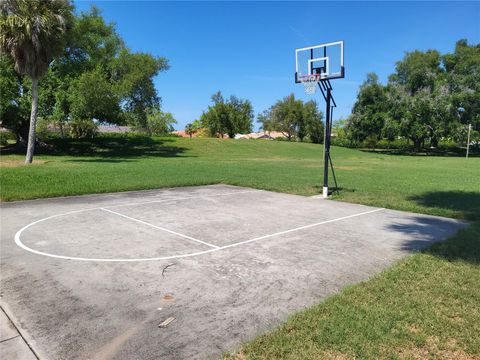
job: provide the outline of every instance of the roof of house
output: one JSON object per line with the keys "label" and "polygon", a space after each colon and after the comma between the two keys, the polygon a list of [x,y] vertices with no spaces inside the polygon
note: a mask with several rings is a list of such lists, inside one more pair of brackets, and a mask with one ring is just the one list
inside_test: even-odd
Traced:
{"label": "roof of house", "polygon": [[98,130],[99,132],[108,133],[125,133],[131,131],[131,127],[129,126],[108,125],[100,125],[98,126]]}
{"label": "roof of house", "polygon": [[285,136],[283,133],[275,131],[261,131],[259,132],[247,134],[238,134],[234,137],[237,139],[266,139],[285,138]]}

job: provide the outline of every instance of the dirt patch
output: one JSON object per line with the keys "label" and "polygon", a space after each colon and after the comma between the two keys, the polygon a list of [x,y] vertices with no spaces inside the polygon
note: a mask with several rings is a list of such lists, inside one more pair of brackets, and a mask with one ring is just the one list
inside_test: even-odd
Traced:
{"label": "dirt patch", "polygon": [[338,351],[332,350],[328,350],[324,352],[320,358],[320,359],[331,360],[340,360],[355,359],[355,357],[350,354],[346,354]]}
{"label": "dirt patch", "polygon": [[443,344],[440,344],[440,340],[436,336],[432,336],[427,338],[426,344],[421,347],[411,347],[398,350],[397,352],[399,359],[425,359],[434,358],[450,360],[479,360],[480,357],[466,353],[464,349],[461,348],[455,339],[450,339]]}
{"label": "dirt patch", "polygon": [[222,358],[225,360],[247,360],[247,357],[245,353],[241,350],[240,351],[233,354],[227,354]]}
{"label": "dirt patch", "polygon": [[[3,168],[12,168],[16,167],[27,166],[24,162],[24,160],[0,160],[0,167]],[[44,160],[33,160],[33,164],[36,165],[44,164],[48,162]]]}

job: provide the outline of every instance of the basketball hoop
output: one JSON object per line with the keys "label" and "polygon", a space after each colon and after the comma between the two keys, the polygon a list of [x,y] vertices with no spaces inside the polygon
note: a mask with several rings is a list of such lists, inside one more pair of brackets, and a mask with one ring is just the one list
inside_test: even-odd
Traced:
{"label": "basketball hoop", "polygon": [[311,74],[313,75],[302,76],[299,80],[299,82],[303,83],[304,87],[305,94],[310,95],[312,95],[316,93],[318,83],[321,81],[321,75],[317,74]]}
{"label": "basketball hoop", "polygon": [[303,81],[305,94],[310,95],[312,95],[316,93],[317,85],[317,83],[318,82],[309,80],[304,82]]}
{"label": "basketball hoop", "polygon": [[330,165],[337,192],[338,188],[330,154],[331,128],[333,112],[333,108],[337,106],[332,95],[332,86],[329,80],[345,78],[344,56],[344,43],[342,40],[318,45],[295,49],[295,83],[303,83],[305,94],[310,95],[314,95],[318,87],[326,103],[325,120],[324,155],[323,193],[323,197],[327,198],[329,194],[328,181],[329,165]]}

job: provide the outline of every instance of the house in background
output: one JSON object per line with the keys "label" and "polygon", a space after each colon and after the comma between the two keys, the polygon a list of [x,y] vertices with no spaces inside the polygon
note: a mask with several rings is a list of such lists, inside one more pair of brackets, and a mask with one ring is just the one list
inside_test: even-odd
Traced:
{"label": "house in background", "polygon": [[99,125],[98,126],[98,131],[102,133],[127,133],[132,131],[131,127],[129,126],[122,126],[111,124],[103,124]]}
{"label": "house in background", "polygon": [[261,132],[256,132],[248,134],[237,134],[234,139],[256,139],[273,140],[279,138],[286,138],[286,137],[282,132],[274,131],[259,131]]}

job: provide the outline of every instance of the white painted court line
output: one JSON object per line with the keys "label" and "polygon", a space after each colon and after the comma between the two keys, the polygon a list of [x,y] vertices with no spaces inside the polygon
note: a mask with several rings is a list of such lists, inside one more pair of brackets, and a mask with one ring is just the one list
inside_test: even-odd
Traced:
{"label": "white painted court line", "polygon": [[245,244],[265,239],[285,234],[317,226],[347,219],[364,215],[384,210],[384,208],[380,208],[360,213],[333,219],[320,222],[299,227],[279,232],[267,235],[262,236],[248,240],[236,243],[229,245],[223,246],[220,248],[224,249]]}
{"label": "white painted court line", "polygon": [[79,212],[85,210],[79,210],[51,216],[38,220],[27,225],[18,231],[15,235],[15,243],[20,247],[29,252],[53,258],[82,261],[107,262],[130,262],[153,261],[174,259],[191,257],[210,253],[238,246],[269,238],[313,227],[361,216],[385,210],[383,207],[376,209],[351,215],[307,225],[284,231],[275,233],[228,245],[221,247],[216,247],[214,244],[212,249],[203,251],[186,254],[161,257],[147,258],[94,258],[74,257],[52,254],[32,249],[23,244],[20,237],[23,231],[36,224],[54,218]]}
{"label": "white painted court line", "polygon": [[131,217],[114,211],[109,209],[103,208],[99,209],[128,219],[151,227],[157,229],[170,233],[189,240],[206,245],[210,247],[215,249],[219,249],[219,246],[214,245],[203,241],[198,239],[196,239],[187,235],[176,232],[162,227],[151,224],[142,220]]}

